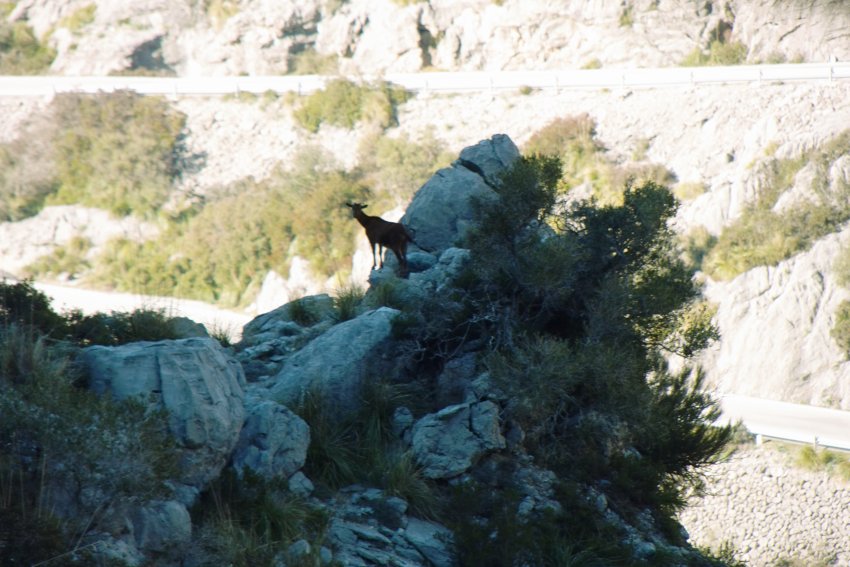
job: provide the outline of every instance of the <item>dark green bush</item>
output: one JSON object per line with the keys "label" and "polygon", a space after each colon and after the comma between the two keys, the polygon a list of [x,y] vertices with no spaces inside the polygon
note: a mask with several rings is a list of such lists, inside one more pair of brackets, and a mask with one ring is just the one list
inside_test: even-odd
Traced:
{"label": "dark green bush", "polygon": [[[701,307],[692,269],[685,266],[668,223],[678,206],[668,189],[651,182],[625,188],[621,205],[576,204],[565,209],[556,205],[561,166],[556,157],[524,157],[505,175],[496,190],[500,198],[477,203],[477,223],[467,242],[472,254],[470,266],[443,295],[425,301],[416,310],[423,325],[405,330],[420,371],[426,373],[471,345],[486,345],[482,361],[507,400],[504,417],[519,425],[525,434],[524,445],[536,464],[556,472],[566,513],[559,517],[534,519],[517,529],[516,507],[498,496],[492,511],[480,513],[483,523],[460,526],[464,543],[475,557],[486,556],[495,530],[504,538],[491,560],[496,564],[557,564],[580,550],[582,562],[608,564],[629,550],[601,538],[599,530],[579,531],[569,521],[576,508],[568,485],[606,485],[605,495],[615,511],[626,517],[638,510],[649,509],[672,543],[683,545],[674,518],[689,490],[699,489],[702,470],[717,459],[732,430],[713,427],[717,404],[703,392],[700,372],[667,373],[661,353],[673,351],[689,357],[717,337],[708,309]],[[503,525],[513,525],[517,539],[503,533],[498,516],[504,514]]]}

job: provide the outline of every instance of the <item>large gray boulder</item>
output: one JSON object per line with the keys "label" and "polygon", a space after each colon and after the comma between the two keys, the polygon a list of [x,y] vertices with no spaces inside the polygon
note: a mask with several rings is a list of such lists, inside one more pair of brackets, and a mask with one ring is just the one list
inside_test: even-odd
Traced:
{"label": "large gray boulder", "polygon": [[90,387],[95,393],[108,394],[119,400],[135,397],[167,412],[170,430],[182,448],[181,482],[199,487],[217,477],[236,445],[244,420],[244,377],[240,365],[215,340],[206,338],[191,338],[171,341],[133,343],[115,347],[94,346],[83,350],[79,360],[90,376]]}
{"label": "large gray boulder", "polygon": [[499,408],[495,403],[487,401],[449,406],[436,413],[424,416],[412,428],[412,451],[425,477],[433,479],[443,479],[455,477],[465,472],[477,462],[479,458],[489,452],[505,448],[506,442],[500,431]]}
{"label": "large gray boulder", "polygon": [[391,335],[393,320],[400,311],[387,307],[381,307],[334,326],[287,359],[278,375],[272,379],[267,396],[288,406],[298,405],[308,393],[320,396],[324,404],[345,413],[353,411],[359,407],[361,390],[364,380],[370,373],[370,362],[377,350]]}
{"label": "large gray boulder", "polygon": [[516,146],[507,135],[498,134],[462,151],[459,158],[450,167],[441,169],[418,190],[401,221],[409,230],[420,247],[432,253],[437,253],[460,243],[470,228],[474,218],[472,200],[494,198],[495,194],[492,188],[497,183],[501,174],[509,168],[520,155]]}
{"label": "large gray boulder", "polygon": [[237,447],[233,456],[233,466],[238,471],[249,469],[255,473],[268,478],[288,478],[304,465],[310,440],[309,425],[287,408],[271,400],[264,400],[248,408],[248,416],[242,429]]}

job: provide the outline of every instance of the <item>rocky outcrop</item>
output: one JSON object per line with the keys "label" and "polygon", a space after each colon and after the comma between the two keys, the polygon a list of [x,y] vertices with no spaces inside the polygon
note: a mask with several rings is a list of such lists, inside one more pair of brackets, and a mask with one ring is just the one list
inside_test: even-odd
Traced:
{"label": "rocky outcrop", "polygon": [[432,68],[444,70],[489,70],[575,68],[587,65],[622,66],[666,66],[679,64],[694,49],[706,49],[714,39],[744,42],[752,60],[825,60],[832,56],[846,61],[850,54],[844,35],[850,16],[843,4],[794,0],[778,11],[770,0],[708,1],[696,6],[668,0],[631,0],[619,3],[494,2],[477,0],[460,3],[446,0],[402,4],[385,0],[358,0],[328,5],[317,2],[264,2],[260,0],[206,4],[201,8],[189,2],[94,2],[97,8],[90,21],[73,23],[73,16],[92,3],[82,0],[18,2],[9,19],[29,21],[40,38],[50,31],[49,42],[59,51],[52,70],[68,74],[106,74],[130,70],[183,75],[266,75],[289,72],[295,68],[298,55],[306,50],[337,58],[340,72],[357,75],[409,72]]}
{"label": "rocky outcrop", "polygon": [[412,431],[412,451],[427,478],[444,479],[455,477],[467,471],[477,460],[490,451],[505,448],[506,443],[501,431],[498,406],[491,401],[448,406],[436,413],[427,415],[414,424]]}
{"label": "rocky outcrop", "polygon": [[182,448],[180,481],[200,489],[219,475],[236,445],[245,417],[243,386],[245,381],[241,366],[212,339],[195,338],[170,341],[133,343],[115,347],[94,346],[85,349],[78,359],[90,378],[90,388],[96,393],[109,395],[118,400],[137,398],[167,412],[170,430]]}
{"label": "rocky outcrop", "polygon": [[191,539],[192,529],[191,519],[188,511],[184,505],[175,501],[156,501],[136,508],[130,517],[133,535],[137,548],[149,553],[161,552],[187,545]]}
{"label": "rocky outcrop", "polygon": [[375,369],[370,367],[380,346],[389,338],[392,330],[392,322],[399,312],[394,309],[383,307],[366,313],[332,327],[286,360],[280,372],[267,383],[268,391],[261,395],[294,407],[308,395],[318,395],[324,403],[344,413],[356,410],[359,406],[360,393],[364,383]]}
{"label": "rocky outcrop", "polygon": [[487,199],[495,196],[492,188],[498,181],[499,174],[507,169],[520,156],[517,147],[507,135],[499,134],[463,150],[451,167],[440,170],[426,182],[415,195],[401,221],[410,231],[419,246],[432,253],[438,253],[460,243],[470,227],[474,212],[472,203],[477,199]]}
{"label": "rocky outcrop", "polygon": [[332,558],[345,566],[362,567],[393,564],[428,567],[451,567],[457,564],[452,550],[453,536],[450,530],[436,523],[408,516],[408,504],[401,498],[389,496],[377,489],[353,488],[341,491],[342,501],[336,510],[328,531],[328,537],[335,550]]}
{"label": "rocky outcrop", "polygon": [[818,242],[809,250],[771,267],[755,268],[728,282],[712,282],[706,287],[705,297],[717,306],[716,320],[722,339],[700,357],[709,382],[723,392],[801,403],[850,409],[850,361],[830,336],[839,304],[850,296],[850,292],[838,285],[832,272],[832,264],[839,252],[850,240],[850,228],[838,234],[831,235]]}
{"label": "rocky outcrop", "polygon": [[299,417],[286,407],[269,400],[265,400],[246,407],[247,417],[241,431],[238,443],[232,457],[233,467],[240,472],[248,468],[254,473],[266,478],[288,478],[304,466],[310,441],[309,426]]}

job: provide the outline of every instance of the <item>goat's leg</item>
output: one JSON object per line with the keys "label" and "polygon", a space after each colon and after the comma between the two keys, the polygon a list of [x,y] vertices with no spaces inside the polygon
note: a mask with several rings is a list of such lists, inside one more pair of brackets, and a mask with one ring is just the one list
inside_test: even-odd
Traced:
{"label": "goat's leg", "polygon": [[372,270],[375,270],[377,262],[376,263],[375,249],[376,245],[373,241],[369,244],[371,245],[371,249],[373,260]]}
{"label": "goat's leg", "polygon": [[378,246],[379,253],[378,253],[380,261],[380,268],[383,269],[384,265],[384,247],[383,245],[379,243]]}

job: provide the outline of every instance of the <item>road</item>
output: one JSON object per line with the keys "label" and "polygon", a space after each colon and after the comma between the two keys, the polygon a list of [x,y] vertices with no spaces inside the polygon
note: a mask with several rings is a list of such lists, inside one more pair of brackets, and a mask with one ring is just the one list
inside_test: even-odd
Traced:
{"label": "road", "polygon": [[[383,80],[417,92],[440,92],[491,91],[529,88],[548,90],[635,88],[653,88],[727,84],[786,82],[829,82],[850,79],[850,62],[792,64],[612,69],[519,71],[486,71],[399,73],[361,77],[366,81]],[[49,96],[63,92],[82,92],[93,93],[127,89],[143,94],[164,95],[173,97],[223,95],[242,93],[291,92],[306,94],[320,89],[334,77],[314,75],[191,77],[96,76],[0,76],[0,96],[26,97],[31,96]]]}
{"label": "road", "polygon": [[741,420],[750,432],[765,437],[814,444],[846,450],[850,450],[850,412],[791,403],[734,395],[723,395],[721,401],[724,422],[734,422]]}

